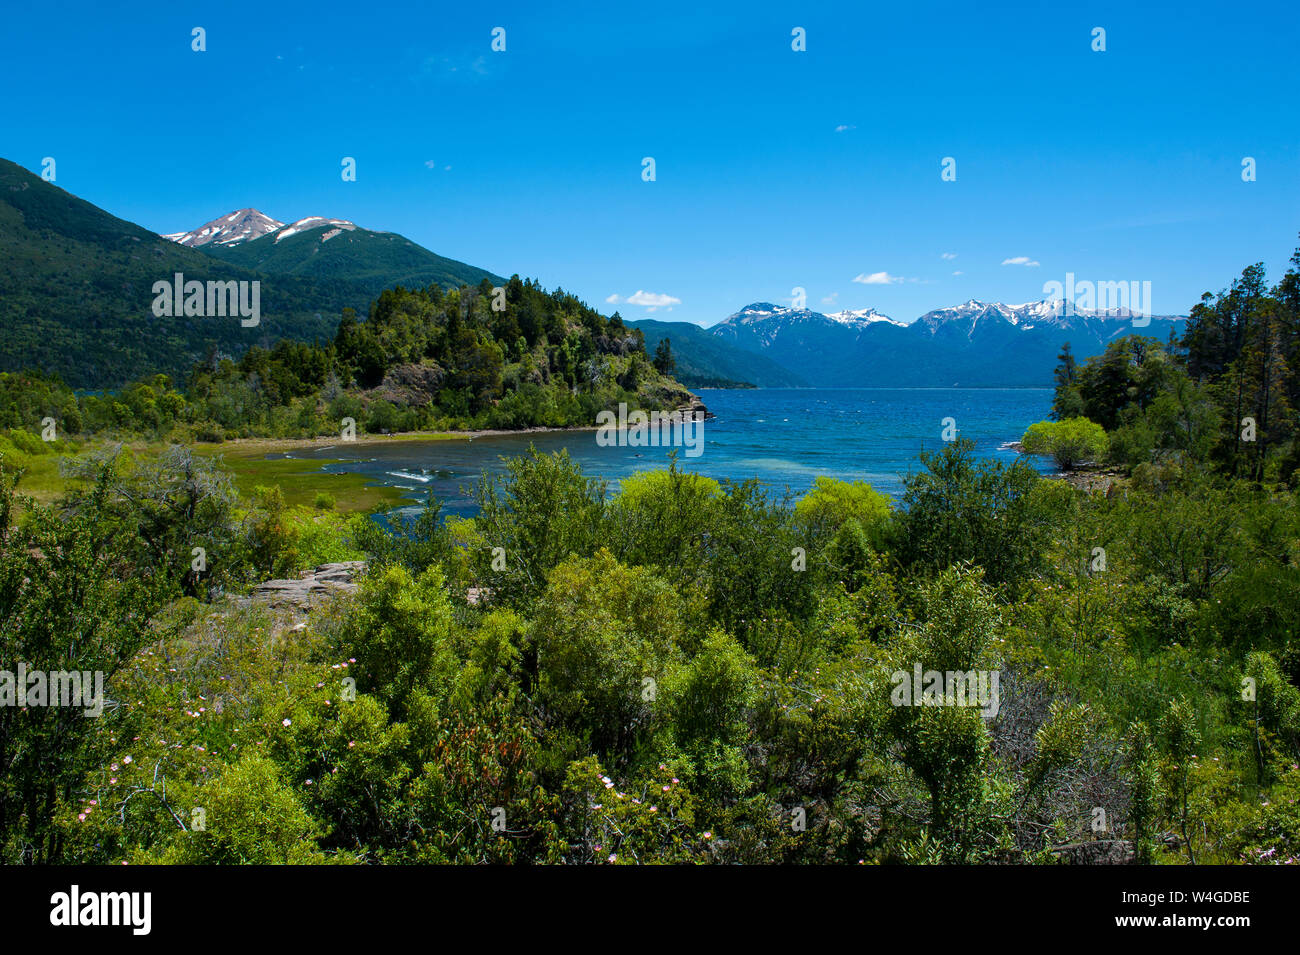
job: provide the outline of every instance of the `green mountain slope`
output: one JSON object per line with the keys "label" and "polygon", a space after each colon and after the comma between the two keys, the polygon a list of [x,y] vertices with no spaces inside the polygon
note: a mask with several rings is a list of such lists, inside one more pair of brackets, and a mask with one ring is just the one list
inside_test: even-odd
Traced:
{"label": "green mountain slope", "polygon": [[749,384],[761,387],[803,387],[808,383],[770,358],[742,349],[712,334],[708,330],[687,322],[666,322],[647,319],[627,322],[628,326],[641,330],[644,335],[647,349],[652,355],[662,338],[668,338],[676,364],[675,377],[688,387],[726,386],[730,384]]}
{"label": "green mountain slope", "polygon": [[[450,289],[462,285],[477,286],[485,277],[498,286],[505,280],[485,270],[437,255],[396,233],[376,232],[361,228],[341,229],[329,223],[283,236],[283,231],[262,236],[250,241],[224,247],[214,243],[200,247],[204,253],[229,263],[269,274],[282,274],[314,279],[342,279],[354,282],[372,298],[385,289],[395,287],[422,288],[434,283]],[[355,306],[363,310],[367,303]]]}
{"label": "green mountain slope", "polygon": [[[335,278],[260,275],[172,242],[74,196],[9,161],[0,159],[0,366],[0,372],[32,368],[57,373],[76,388],[117,386],[150,371],[181,372],[213,350],[238,355],[252,345],[270,345],[284,336],[308,341],[332,336],[344,305],[366,306],[369,294],[359,283]],[[188,280],[261,280],[261,323],[244,329],[237,318],[156,318],[152,312],[154,282],[170,279],[178,271]]]}

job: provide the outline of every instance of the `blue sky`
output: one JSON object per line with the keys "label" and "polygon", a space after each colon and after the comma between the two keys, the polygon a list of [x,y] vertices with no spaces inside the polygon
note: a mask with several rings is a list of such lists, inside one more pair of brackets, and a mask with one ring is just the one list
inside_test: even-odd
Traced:
{"label": "blue sky", "polygon": [[[561,14],[526,4],[221,3],[9,5],[0,47],[10,89],[0,118],[0,154],[38,172],[43,156],[57,159],[57,185],[159,233],[188,230],[235,208],[253,206],[283,221],[320,214],[403,234],[441,254],[569,290],[605,311],[710,325],[752,301],[788,302],[796,285],[820,311],[872,306],[901,320],[968,299],[1032,302],[1049,280],[1151,281],[1154,312],[1178,314],[1258,260],[1279,276],[1300,234],[1300,112],[1295,82],[1300,22],[1293,2],[1143,4],[1119,3],[927,4],[635,4],[572,4]],[[341,181],[343,156],[357,158],[357,182]],[[206,29],[207,52],[191,51],[191,28]],[[941,181],[942,158],[956,159],[956,182]],[[1091,50],[1093,27],[1106,29],[1106,52]],[[656,182],[642,181],[642,158],[655,157]],[[807,51],[790,49],[794,27],[806,29]],[[1241,162],[1256,159],[1257,181],[1243,183]],[[506,52],[490,50],[497,26],[506,28]]]}

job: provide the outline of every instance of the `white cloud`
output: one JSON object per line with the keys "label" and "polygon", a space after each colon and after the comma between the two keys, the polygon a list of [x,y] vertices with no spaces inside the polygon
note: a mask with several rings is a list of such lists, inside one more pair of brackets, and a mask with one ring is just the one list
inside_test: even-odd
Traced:
{"label": "white cloud", "polygon": [[435,169],[437,165],[436,161],[431,159],[425,161],[424,165],[430,169]]}
{"label": "white cloud", "polygon": [[627,304],[656,308],[681,304],[681,300],[670,295],[659,293],[652,293],[640,290],[626,299]]}
{"label": "white cloud", "polygon": [[1031,267],[1038,267],[1040,263],[1025,256],[1019,256],[1005,259],[1001,264],[1004,266],[1009,265],[1013,265]]}
{"label": "white cloud", "polygon": [[903,277],[892,276],[886,271],[868,274],[864,273],[859,275],[852,280],[852,282],[869,285],[884,285],[900,283],[904,281]]}
{"label": "white cloud", "polygon": [[950,261],[956,258],[958,254],[949,252],[941,253],[941,258],[945,261]]}
{"label": "white cloud", "polygon": [[830,306],[837,304],[838,293],[831,293],[830,295],[826,296],[821,299],[821,304]]}
{"label": "white cloud", "polygon": [[839,125],[835,128],[835,132],[839,133],[850,130],[856,129],[856,126],[852,125]]}
{"label": "white cloud", "polygon": [[955,271],[951,274],[954,276],[960,276],[964,274],[964,272],[960,271]]}
{"label": "white cloud", "polygon": [[605,302],[609,304],[618,304],[622,301],[621,297],[617,294],[612,294],[606,298]]}

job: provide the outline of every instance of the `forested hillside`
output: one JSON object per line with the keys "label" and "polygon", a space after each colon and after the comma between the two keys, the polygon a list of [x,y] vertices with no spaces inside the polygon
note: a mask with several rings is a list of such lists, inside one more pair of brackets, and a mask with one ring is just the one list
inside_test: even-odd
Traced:
{"label": "forested hillside", "polygon": [[248,269],[274,275],[293,275],[319,280],[344,279],[356,283],[371,299],[387,288],[439,285],[447,289],[464,285],[477,286],[486,278],[495,286],[504,280],[488,271],[434,254],[400,235],[357,228],[335,228],[328,224],[286,236],[275,233],[232,245],[207,244],[201,247],[206,254]]}
{"label": "forested hillside", "polygon": [[[275,242],[276,235],[230,247],[185,247],[118,218],[6,160],[0,159],[0,356],[0,373],[33,370],[54,375],[75,388],[115,388],[158,372],[180,379],[194,363],[216,355],[238,359],[251,348],[270,348],[285,340],[308,343],[332,339],[344,308],[364,311],[385,288],[440,286],[445,290],[505,281],[484,270],[439,256],[397,235],[354,228],[321,242],[325,229],[307,230]],[[172,280],[178,272],[188,281],[259,281],[261,321],[248,328],[230,317],[154,316],[154,282]]]}
{"label": "forested hillside", "polygon": [[[283,276],[274,281],[172,242],[111,215],[4,159],[0,163],[0,372],[36,369],[55,374],[74,387],[116,387],[154,370],[176,375],[212,351],[234,355],[255,344],[271,345],[284,336],[308,341],[332,336],[342,306],[364,307],[370,297],[358,286],[342,280]],[[239,320],[215,318],[156,318],[152,312],[153,284],[181,272],[189,280],[262,280],[261,321],[257,327],[241,327]]]}
{"label": "forested hillside", "polygon": [[163,374],[151,375],[117,392],[77,396],[56,377],[34,373],[0,374],[0,426],[37,432],[44,417],[54,417],[59,435],[98,435],[208,441],[240,436],[305,437],[340,433],[344,418],[353,418],[359,431],[370,433],[439,429],[593,426],[599,410],[615,409],[622,400],[635,407],[671,410],[691,402],[687,389],[658,371],[645,352],[642,333],[602,316],[562,290],[550,293],[515,276],[505,283],[498,298],[486,279],[478,289],[394,289],[381,294],[364,322],[346,308],[333,341],[319,345],[283,340],[268,349],[253,346],[238,361],[213,356],[177,381]]}

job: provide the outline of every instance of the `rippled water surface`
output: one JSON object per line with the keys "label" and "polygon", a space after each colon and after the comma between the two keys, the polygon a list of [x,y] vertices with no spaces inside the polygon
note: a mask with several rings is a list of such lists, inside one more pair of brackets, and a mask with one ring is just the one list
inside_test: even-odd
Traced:
{"label": "rippled water surface", "polygon": [[[687,458],[684,447],[677,452],[679,466],[719,479],[757,479],[773,491],[805,492],[818,474],[866,482],[896,498],[902,491],[902,476],[918,466],[917,453],[942,446],[943,418],[954,417],[959,435],[974,440],[978,454],[1010,461],[1017,455],[1006,446],[1020,437],[1029,425],[1048,416],[1052,394],[1050,389],[766,389],[699,392],[715,418],[703,424],[703,453]],[[292,452],[293,457],[346,460],[322,465],[326,470],[360,472],[419,501],[430,491],[444,502],[444,513],[473,514],[472,490],[484,472],[500,473],[505,469],[501,457],[522,454],[531,443],[543,452],[566,448],[587,474],[603,476],[614,489],[619,480],[637,471],[667,466],[668,448],[598,447],[594,430],[486,437],[464,440],[337,444],[332,447]]]}

